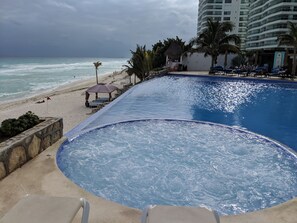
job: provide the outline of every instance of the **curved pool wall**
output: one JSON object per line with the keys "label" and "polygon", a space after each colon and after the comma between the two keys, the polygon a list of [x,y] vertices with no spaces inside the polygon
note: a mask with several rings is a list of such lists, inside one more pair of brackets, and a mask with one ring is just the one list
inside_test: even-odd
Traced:
{"label": "curved pool wall", "polygon": [[150,80],[137,85],[132,88],[111,103],[66,134],[69,140],[70,140],[91,129],[102,126],[106,124],[136,119],[153,119],[157,118],[170,119],[181,119],[206,121],[239,127],[269,137],[282,143],[297,151],[297,122],[295,119],[297,112],[297,83],[284,81],[237,78],[200,76],[169,75]]}
{"label": "curved pool wall", "polygon": [[267,138],[245,130],[219,124],[197,121],[175,120],[137,120],[102,126],[79,136],[72,141],[64,143],[58,152],[57,159],[58,166],[64,173],[68,177],[83,188],[97,195],[130,207],[143,209],[147,204],[162,204],[192,206],[205,206],[216,210],[221,214],[239,214],[273,206],[293,198],[297,195],[297,163],[296,154],[288,148]]}

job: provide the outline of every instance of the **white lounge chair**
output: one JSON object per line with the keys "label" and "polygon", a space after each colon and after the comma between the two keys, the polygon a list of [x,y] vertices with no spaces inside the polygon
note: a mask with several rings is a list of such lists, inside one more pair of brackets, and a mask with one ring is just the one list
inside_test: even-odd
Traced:
{"label": "white lounge chair", "polygon": [[2,219],[0,219],[0,223],[71,223],[77,213],[82,206],[83,209],[82,218],[81,223],[87,223],[89,214],[89,204],[86,200],[82,198],[56,197],[47,196],[39,195],[28,195],[22,199],[7,213],[6,213]]}
{"label": "white lounge chair", "polygon": [[141,222],[144,223],[219,223],[220,221],[218,214],[214,211],[211,211],[205,208],[197,207],[189,207],[167,206],[156,206],[149,205],[151,206],[146,207],[143,212]]}

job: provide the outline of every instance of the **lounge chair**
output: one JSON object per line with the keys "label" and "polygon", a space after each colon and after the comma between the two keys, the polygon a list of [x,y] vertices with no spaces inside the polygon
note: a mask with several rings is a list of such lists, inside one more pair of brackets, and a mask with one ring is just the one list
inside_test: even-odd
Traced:
{"label": "lounge chair", "polygon": [[109,101],[109,98],[99,98],[95,100],[94,100],[89,103],[89,107],[92,107],[90,108],[95,107],[96,107],[100,105]]}
{"label": "lounge chair", "polygon": [[199,207],[188,207],[166,206],[155,206],[149,205],[151,206],[146,207],[144,211],[142,216],[141,223],[219,223],[220,221],[218,214],[214,211],[211,211],[205,208]]}
{"label": "lounge chair", "polygon": [[57,223],[71,223],[74,218],[81,207],[83,208],[81,223],[88,223],[89,208],[89,204],[86,200],[82,198],[56,197],[47,196],[39,195],[28,195],[22,199],[7,213],[6,213],[2,219],[0,219],[0,223]]}

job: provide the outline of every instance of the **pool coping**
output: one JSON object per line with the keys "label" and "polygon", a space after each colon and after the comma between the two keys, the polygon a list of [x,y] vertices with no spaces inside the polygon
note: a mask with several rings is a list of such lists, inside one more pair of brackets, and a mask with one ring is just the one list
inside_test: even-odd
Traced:
{"label": "pool coping", "polygon": [[247,76],[241,76],[234,74],[228,75],[227,73],[226,75],[220,74],[215,74],[211,75],[206,73],[208,73],[207,71],[203,72],[187,71],[182,71],[178,72],[169,72],[168,75],[187,76],[194,76],[207,77],[220,78],[233,79],[248,80],[265,81],[270,82],[268,81],[273,81],[281,83],[290,83],[297,84],[297,75],[294,79],[277,77],[269,76],[271,77],[261,77],[255,76],[257,77]]}

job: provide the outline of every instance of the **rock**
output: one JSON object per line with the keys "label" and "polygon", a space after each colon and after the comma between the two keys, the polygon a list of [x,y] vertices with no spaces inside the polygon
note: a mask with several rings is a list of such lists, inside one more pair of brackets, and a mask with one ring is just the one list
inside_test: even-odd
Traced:
{"label": "rock", "polygon": [[40,147],[42,147],[42,151],[46,149],[50,146],[51,146],[51,136],[49,135],[45,137],[42,142],[42,146]]}
{"label": "rock", "polygon": [[0,162],[0,180],[4,178],[6,176],[6,172],[5,167],[3,162]]}
{"label": "rock", "polygon": [[59,140],[62,136],[61,131],[57,131],[53,133],[52,136],[52,144],[53,144]]}
{"label": "rock", "polygon": [[11,173],[13,171],[18,168],[25,163],[27,159],[24,147],[20,146],[16,146],[18,147],[13,148],[11,153],[10,154],[8,162],[8,172]]}
{"label": "rock", "polygon": [[41,139],[40,139],[35,135],[34,135],[32,140],[28,148],[28,152],[29,158],[33,158],[37,155],[38,155],[40,150],[41,144]]}

